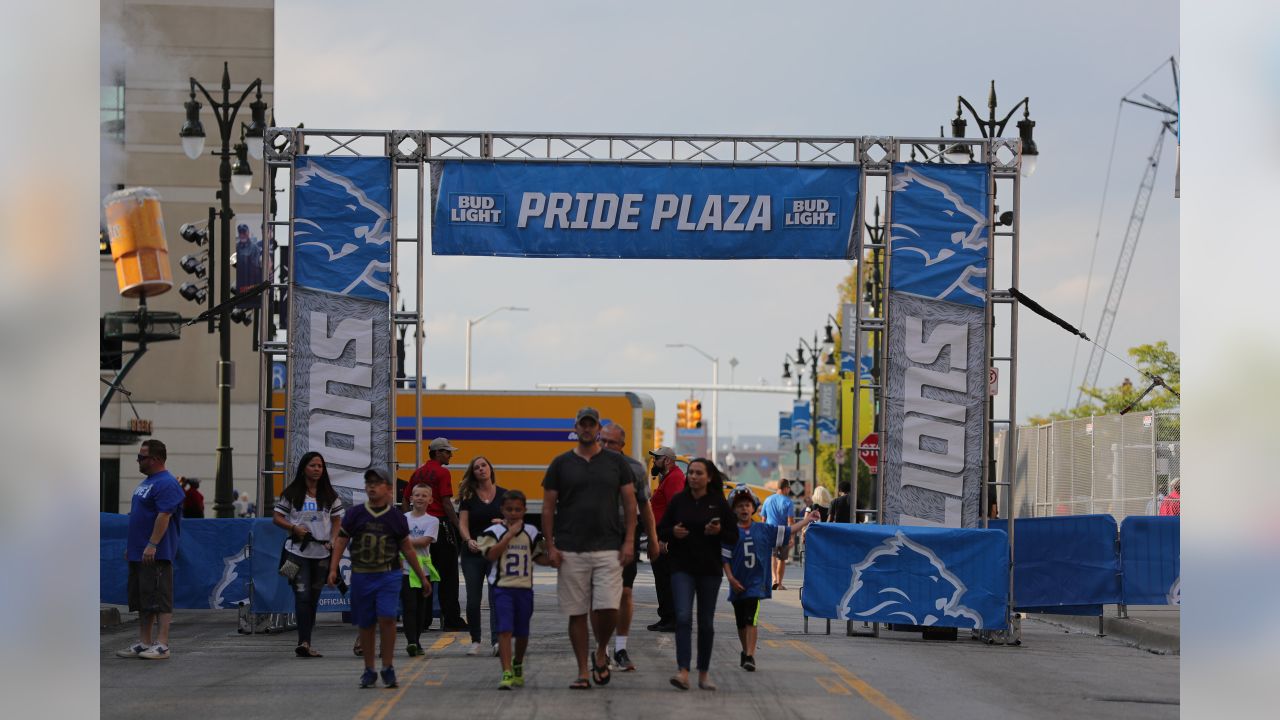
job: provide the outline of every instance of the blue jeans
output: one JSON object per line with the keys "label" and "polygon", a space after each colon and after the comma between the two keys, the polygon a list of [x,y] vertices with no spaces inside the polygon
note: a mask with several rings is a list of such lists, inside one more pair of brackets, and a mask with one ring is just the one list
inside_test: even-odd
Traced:
{"label": "blue jeans", "polygon": [[694,575],[682,572],[674,572],[670,577],[675,608],[677,669],[685,670],[690,669],[694,599],[697,598],[697,668],[699,672],[708,672],[713,646],[715,608],[722,575]]}
{"label": "blue jeans", "polygon": [[[464,547],[461,553],[461,566],[466,588],[466,619],[472,643],[481,643],[481,604],[484,590],[487,586],[488,563],[482,554],[472,553]],[[497,643],[497,635],[491,597],[489,617],[490,637],[492,643]]]}

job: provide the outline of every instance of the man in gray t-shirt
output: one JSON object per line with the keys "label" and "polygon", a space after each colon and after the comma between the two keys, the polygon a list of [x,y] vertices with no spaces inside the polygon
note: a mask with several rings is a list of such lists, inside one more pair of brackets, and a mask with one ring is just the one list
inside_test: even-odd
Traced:
{"label": "man in gray t-shirt", "polygon": [[[557,586],[560,610],[569,616],[569,635],[578,664],[578,676],[571,687],[587,687],[588,615],[590,611],[597,644],[591,664],[591,677],[599,686],[609,682],[607,642],[614,632],[622,590],[622,568],[633,560],[637,512],[633,472],[620,454],[604,450],[597,441],[600,425],[599,412],[587,406],[578,411],[574,427],[578,442],[576,447],[552,460],[544,478],[543,528],[549,561],[558,569]],[[623,508],[621,517],[617,511],[620,503]]]}
{"label": "man in gray t-shirt", "polygon": [[[607,451],[620,453],[632,471],[639,515],[638,520],[639,526],[645,530],[649,539],[649,550],[651,560],[657,556],[659,545],[656,534],[656,524],[649,500],[652,494],[649,482],[649,476],[643,464],[625,453],[626,433],[617,423],[604,426],[599,433],[601,443]],[[626,649],[626,645],[634,610],[632,587],[638,570],[639,532],[636,533],[636,556],[623,569],[623,588],[619,609],[613,658],[616,666],[624,672],[636,669]]]}

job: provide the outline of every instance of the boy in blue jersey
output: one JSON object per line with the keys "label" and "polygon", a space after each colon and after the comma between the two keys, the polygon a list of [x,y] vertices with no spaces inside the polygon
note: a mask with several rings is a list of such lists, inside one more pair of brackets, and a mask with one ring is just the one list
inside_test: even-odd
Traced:
{"label": "boy in blue jersey", "polygon": [[744,485],[730,493],[729,502],[739,524],[738,541],[733,545],[723,545],[724,571],[730,586],[728,598],[733,607],[741,645],[740,666],[749,672],[756,669],[754,656],[757,640],[760,600],[771,597],[772,570],[770,561],[776,548],[786,548],[793,534],[800,531],[820,516],[816,510],[791,526],[752,522],[752,517],[759,505],[754,493]]}
{"label": "boy in blue jersey", "polygon": [[[524,523],[526,496],[518,490],[507,490],[502,500],[503,522],[492,524],[476,541],[489,563],[488,579],[503,672],[498,689],[507,690],[524,685],[523,662],[528,643],[530,622],[533,611],[533,564],[549,565],[544,541],[537,528]],[[513,636],[515,640],[514,655],[512,645]]]}

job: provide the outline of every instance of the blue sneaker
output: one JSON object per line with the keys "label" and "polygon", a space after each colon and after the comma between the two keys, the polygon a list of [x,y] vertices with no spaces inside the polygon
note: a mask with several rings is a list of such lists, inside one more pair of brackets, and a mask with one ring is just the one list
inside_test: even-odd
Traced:
{"label": "blue sneaker", "polygon": [[397,683],[394,667],[388,666],[381,671],[381,675],[384,685],[388,688],[396,687]]}
{"label": "blue sneaker", "polygon": [[360,688],[368,688],[374,686],[377,680],[377,673],[371,668],[366,668],[360,679]]}

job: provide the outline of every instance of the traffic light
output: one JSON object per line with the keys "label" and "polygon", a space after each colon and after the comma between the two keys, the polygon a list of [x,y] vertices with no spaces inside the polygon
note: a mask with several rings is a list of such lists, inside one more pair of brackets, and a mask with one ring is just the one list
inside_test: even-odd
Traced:
{"label": "traffic light", "polygon": [[678,409],[676,427],[682,429],[697,429],[702,427],[702,402],[694,400],[686,400],[678,402]]}

